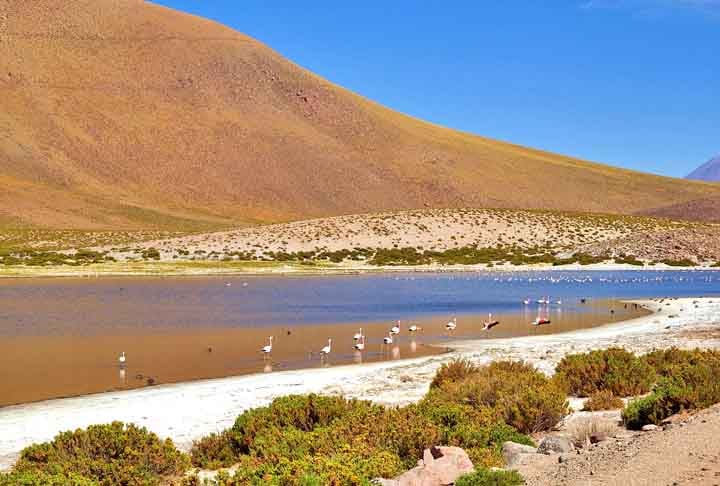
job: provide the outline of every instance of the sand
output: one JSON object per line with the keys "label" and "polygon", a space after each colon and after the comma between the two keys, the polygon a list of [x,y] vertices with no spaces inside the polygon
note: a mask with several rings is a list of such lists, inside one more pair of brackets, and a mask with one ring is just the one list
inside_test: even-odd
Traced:
{"label": "sand", "polygon": [[[269,403],[272,399],[286,394],[318,392],[367,399],[390,405],[400,405],[419,400],[426,392],[433,374],[442,363],[460,355],[481,363],[499,359],[523,359],[550,373],[564,354],[602,348],[615,345],[639,352],[672,346],[689,347],[720,347],[720,339],[707,339],[707,331],[720,327],[720,298],[676,299],[637,301],[652,311],[652,315],[593,329],[562,334],[495,340],[466,341],[453,343],[454,353],[405,361],[282,372],[265,375],[254,375],[161,386],[136,390],[49,401],[0,409],[0,468],[9,469],[21,449],[33,443],[51,440],[58,432],[116,420],[135,423],[146,427],[164,437],[171,437],[181,448],[188,449],[195,439],[230,426],[241,411]],[[693,339],[694,335],[701,336],[703,340]]]}

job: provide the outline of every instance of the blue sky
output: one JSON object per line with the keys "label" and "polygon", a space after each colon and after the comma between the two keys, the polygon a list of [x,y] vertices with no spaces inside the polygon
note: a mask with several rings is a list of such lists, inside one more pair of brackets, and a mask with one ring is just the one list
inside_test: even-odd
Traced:
{"label": "blue sky", "polygon": [[412,0],[345,2],[314,0],[309,2],[253,0],[158,0],[160,4],[217,20],[264,42],[293,61],[330,80],[392,108],[426,120],[486,136],[620,166],[681,177],[720,151],[720,0],[454,0]]}

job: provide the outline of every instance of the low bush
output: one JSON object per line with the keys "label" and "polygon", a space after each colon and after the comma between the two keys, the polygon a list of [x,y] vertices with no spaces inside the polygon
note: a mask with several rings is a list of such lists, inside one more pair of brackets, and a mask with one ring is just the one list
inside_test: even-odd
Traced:
{"label": "low bush", "polygon": [[644,361],[638,358],[633,354],[621,348],[611,348],[582,354],[569,355],[563,358],[556,368],[556,380],[566,388],[568,393],[582,397],[587,397],[599,391],[609,391],[619,397],[632,396],[647,393],[655,380],[654,370]]}
{"label": "low bush", "polygon": [[661,378],[650,395],[630,402],[623,412],[623,420],[628,428],[637,429],[647,424],[659,424],[664,419],[681,411],[705,408],[714,404],[720,402],[720,353],[716,351],[687,351],[675,349],[656,351],[642,358],[650,365],[654,367]]}
{"label": "low bush", "polygon": [[229,484],[303,484],[309,478],[315,478],[323,485],[363,484],[375,476],[391,477],[414,466],[425,448],[435,444],[440,440],[438,427],[415,406],[399,408],[387,408],[364,401],[314,395],[279,397],[268,406],[248,411],[239,416],[231,430],[202,439],[194,444],[191,454],[194,465],[207,468],[215,468],[240,462],[243,466]]}
{"label": "low bush", "polygon": [[468,360],[466,359],[455,359],[448,363],[444,363],[437,372],[430,385],[430,388],[436,388],[447,382],[458,381],[478,372],[480,368]]}
{"label": "low bush", "polygon": [[52,442],[34,445],[23,450],[19,459],[13,469],[13,474],[26,484],[34,484],[27,479],[36,476],[50,484],[54,481],[64,479],[67,484],[96,484],[101,486],[121,484],[134,485],[149,485],[160,484],[161,480],[183,473],[189,466],[189,460],[185,455],[178,451],[170,440],[161,441],[156,435],[134,425],[116,422],[106,425],[93,425],[84,430],[60,433]]}
{"label": "low bush", "polygon": [[624,402],[618,397],[614,395],[612,391],[608,390],[601,390],[592,394],[588,400],[584,403],[583,410],[586,411],[596,411],[620,409],[624,407]]}
{"label": "low bush", "polygon": [[41,472],[33,471],[24,471],[22,472],[15,472],[6,474],[0,473],[0,486],[98,486],[97,482],[88,479],[71,473],[66,475],[53,475]]}
{"label": "low bush", "polygon": [[555,380],[551,380],[531,366],[518,362],[500,361],[481,368],[476,372],[456,381],[447,381],[438,387],[431,389],[425,400],[438,404],[463,404],[472,407],[475,411],[484,415],[487,419],[506,423],[524,434],[550,429],[567,413],[568,405],[565,392]]}
{"label": "low bush", "polygon": [[516,471],[493,470],[481,469],[472,473],[462,476],[455,481],[455,486],[515,486],[525,484],[522,476]]}

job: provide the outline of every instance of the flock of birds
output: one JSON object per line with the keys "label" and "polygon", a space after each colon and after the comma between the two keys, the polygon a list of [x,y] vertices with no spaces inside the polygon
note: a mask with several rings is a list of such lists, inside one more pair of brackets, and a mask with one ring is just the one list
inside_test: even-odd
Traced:
{"label": "flock of birds", "polygon": [[[383,338],[383,345],[392,345],[401,331],[401,322],[399,319]],[[353,335],[353,349],[360,352],[364,351],[366,346],[366,337],[361,327],[358,332]],[[493,314],[489,313],[488,318],[483,324],[483,331],[487,331],[500,324],[499,320],[493,318]],[[558,305],[562,305],[562,300],[551,301],[549,296],[536,300],[536,303],[546,308],[553,304]],[[540,312],[536,319],[529,323],[534,326],[546,325],[552,323],[548,316],[542,316]],[[267,345],[263,346],[260,351],[265,357],[270,356],[273,350],[273,336],[269,336]],[[321,358],[325,358],[331,354],[332,350],[332,338],[328,338],[327,345],[321,348],[319,352]],[[457,329],[458,324],[455,316],[444,325],[446,332],[451,333]],[[421,326],[412,323],[406,330],[412,335],[422,330]],[[120,367],[125,368],[127,359],[125,352],[122,352],[118,359]],[[523,304],[527,306],[531,304],[530,299],[524,299]]]}

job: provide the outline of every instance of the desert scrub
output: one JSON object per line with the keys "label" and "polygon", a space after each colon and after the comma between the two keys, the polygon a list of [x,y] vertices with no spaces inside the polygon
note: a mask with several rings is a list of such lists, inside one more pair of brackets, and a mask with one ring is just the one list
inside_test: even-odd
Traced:
{"label": "desert scrub", "polygon": [[437,372],[430,385],[431,389],[441,386],[443,383],[457,381],[468,377],[479,372],[480,368],[467,359],[455,359],[448,363],[444,363]]}
{"label": "desert scrub", "polygon": [[189,466],[189,460],[184,454],[178,451],[170,440],[161,441],[155,434],[131,424],[126,425],[120,422],[114,422],[107,425],[93,425],[84,430],[60,433],[52,442],[33,445],[23,450],[12,472],[22,479],[23,475],[45,477],[51,482],[55,478],[65,478],[67,484],[96,484],[100,486],[122,484],[158,485],[165,479],[182,474]]}
{"label": "desert scrub", "polygon": [[279,397],[268,406],[247,411],[238,417],[233,428],[222,434],[211,436],[195,443],[191,455],[195,466],[216,468],[240,462],[243,467],[230,484],[303,484],[304,478],[315,477],[324,485],[364,484],[375,476],[392,477],[413,466],[421,456],[424,449],[437,443],[440,437],[437,427],[414,406],[399,408],[387,408],[364,401],[314,395]]}
{"label": "desert scrub", "polygon": [[720,354],[716,351],[688,351],[672,349],[664,351],[658,351],[643,357],[646,361],[656,367],[661,378],[648,396],[630,402],[625,408],[622,415],[624,422],[628,428],[637,429],[647,424],[658,424],[664,419],[681,411],[705,408],[720,402]]}
{"label": "desert scrub", "polygon": [[481,469],[472,473],[462,476],[455,481],[455,486],[515,486],[525,484],[522,476],[516,471],[493,470]]}
{"label": "desert scrub", "polygon": [[633,354],[621,348],[610,348],[582,354],[569,355],[563,358],[556,368],[556,375],[555,379],[565,387],[568,393],[581,397],[587,397],[599,391],[610,391],[617,397],[633,396],[647,393],[655,380],[655,372],[646,362],[638,358]]}
{"label": "desert scrub", "polygon": [[477,372],[456,381],[447,381],[440,386],[430,390],[425,400],[440,404],[465,404],[488,417],[507,424],[523,433],[531,433],[549,429],[567,414],[568,408],[565,391],[555,380],[551,380],[531,366],[520,362],[500,361],[481,368]]}
{"label": "desert scrub", "polygon": [[592,394],[588,400],[584,403],[583,410],[586,411],[591,411],[614,410],[624,408],[624,402],[618,397],[614,395],[612,391],[608,390],[601,390]]}

